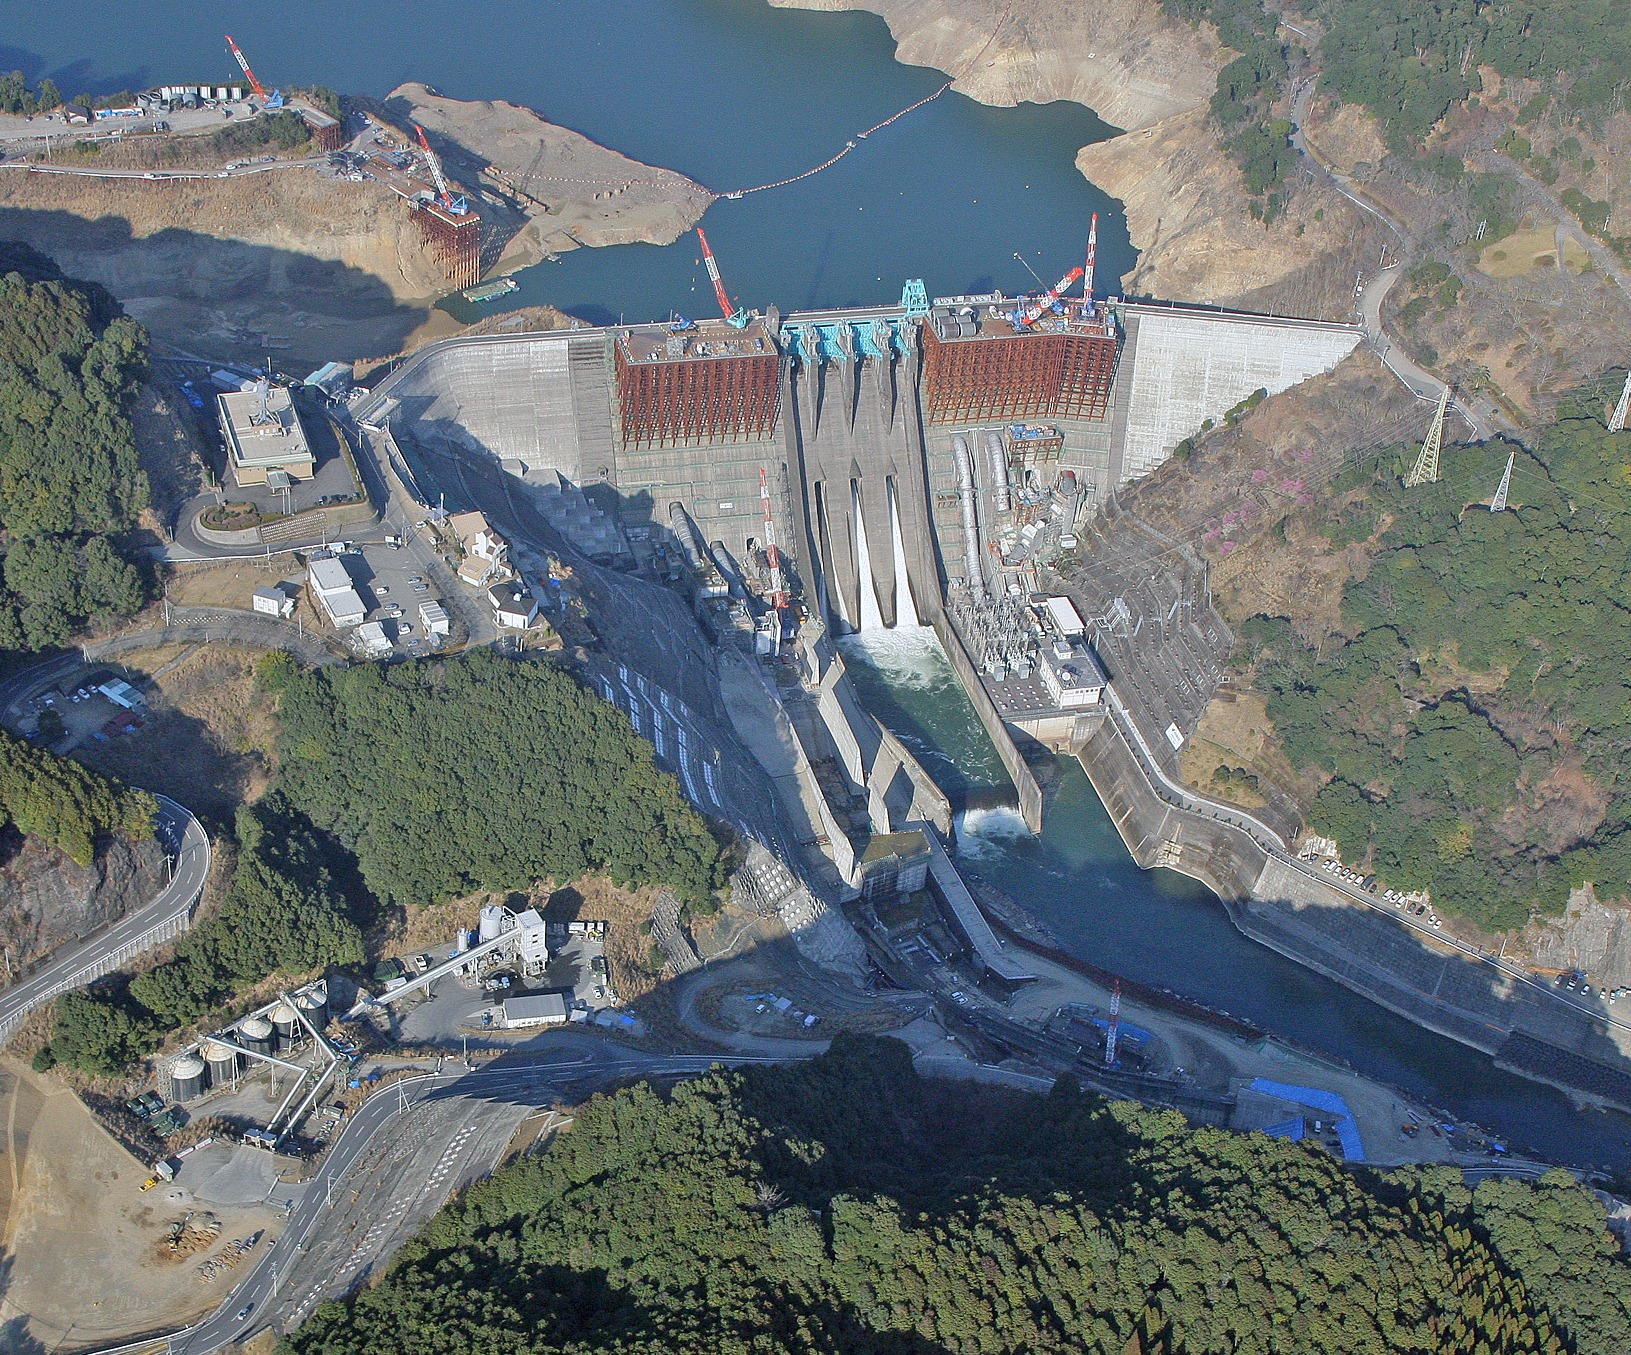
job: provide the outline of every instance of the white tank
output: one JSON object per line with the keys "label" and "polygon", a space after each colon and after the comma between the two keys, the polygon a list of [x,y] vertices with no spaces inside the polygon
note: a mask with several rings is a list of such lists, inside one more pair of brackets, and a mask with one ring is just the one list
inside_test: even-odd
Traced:
{"label": "white tank", "polygon": [[470,949],[471,943],[471,933],[466,930],[461,928],[456,935],[456,953],[462,954]]}
{"label": "white tank", "polygon": [[272,1025],[280,1042],[289,1043],[297,1039],[300,1028],[296,1015],[292,1007],[286,1003],[280,1001],[269,1014]]}
{"label": "white tank", "polygon": [[221,1085],[229,1081],[238,1070],[240,1054],[238,1050],[222,1042],[211,1040],[203,1044],[202,1053],[209,1072],[211,1085]]}
{"label": "white tank", "polygon": [[479,935],[480,942],[485,943],[496,939],[501,933],[503,928],[504,910],[501,905],[486,905],[480,910]]}
{"label": "white tank", "polygon": [[240,1036],[245,1047],[258,1053],[271,1053],[273,1039],[273,1026],[265,1017],[256,1016],[246,1020],[238,1027]]}
{"label": "white tank", "polygon": [[177,1059],[169,1066],[168,1073],[171,1086],[171,1099],[179,1101],[194,1098],[201,1093],[205,1086],[206,1068],[202,1059],[189,1055]]}

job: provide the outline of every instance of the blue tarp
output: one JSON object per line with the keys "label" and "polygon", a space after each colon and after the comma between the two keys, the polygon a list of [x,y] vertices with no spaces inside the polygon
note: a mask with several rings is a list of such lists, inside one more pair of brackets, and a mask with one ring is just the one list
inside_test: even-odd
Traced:
{"label": "blue tarp", "polygon": [[[1137,1050],[1144,1048],[1154,1039],[1153,1033],[1123,1020],[1118,1025],[1118,1041],[1124,1041]],[[1108,1030],[1108,1018],[1094,1017],[1090,1018],[1091,1024],[1102,1030]]]}
{"label": "blue tarp", "polygon": [[1338,1094],[1324,1090],[1255,1077],[1250,1085],[1251,1090],[1286,1101],[1331,1114],[1345,1160],[1363,1162],[1366,1158],[1359,1132],[1344,1098]]}

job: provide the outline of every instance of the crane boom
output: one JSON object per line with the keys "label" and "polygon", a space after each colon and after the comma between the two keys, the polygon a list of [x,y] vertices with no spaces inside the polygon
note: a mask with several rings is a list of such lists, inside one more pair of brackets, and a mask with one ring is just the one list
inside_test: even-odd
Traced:
{"label": "crane boom", "polygon": [[264,88],[252,70],[244,54],[235,42],[231,35],[225,35],[230,50],[247,78],[255,95],[264,103],[268,100],[268,96]]}
{"label": "crane boom", "polygon": [[451,207],[451,196],[437,157],[431,148],[422,127],[415,123],[415,130],[429,167],[442,205],[447,207]]}
{"label": "crane boom", "polygon": [[715,293],[717,303],[724,319],[735,327],[739,328],[746,323],[746,314],[741,308],[733,307],[723,283],[717,263],[702,230],[699,226],[696,230],[701,246],[704,263]]}
{"label": "crane boom", "polygon": [[1084,273],[1084,269],[1078,266],[1071,269],[1053,288],[1028,305],[1010,314],[1010,321],[1016,330],[1024,330],[1036,322],[1041,316],[1058,302],[1061,295]]}
{"label": "crane boom", "polygon": [[1090,302],[1093,297],[1095,283],[1094,279],[1096,254],[1096,242],[1098,215],[1095,211],[1091,217],[1083,282],[1083,295],[1084,301]]}

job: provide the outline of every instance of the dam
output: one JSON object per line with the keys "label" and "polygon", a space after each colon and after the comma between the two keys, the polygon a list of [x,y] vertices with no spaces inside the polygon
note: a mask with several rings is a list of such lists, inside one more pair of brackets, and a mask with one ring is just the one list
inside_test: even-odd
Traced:
{"label": "dam", "polygon": [[[782,313],[773,306],[712,321],[686,320],[440,340],[412,354],[356,408],[358,422],[388,429],[411,462],[416,449],[481,459],[498,468],[576,552],[614,568],[686,578],[706,630],[749,636],[761,656],[797,639],[917,626],[933,628],[1016,786],[1027,823],[1040,825],[1041,794],[1020,750],[1026,738],[1057,748],[1082,745],[1104,718],[1106,679],[1094,651],[1115,633],[1116,617],[1085,617],[1048,593],[1051,566],[1114,507],[1116,487],[1151,473],[1186,439],[1260,390],[1272,395],[1333,367],[1362,341],[1357,326],[1062,293],[1063,286],[1035,298],[990,293],[931,297],[922,281],[909,281],[894,305]],[[822,659],[807,665],[817,682],[829,665]]]}

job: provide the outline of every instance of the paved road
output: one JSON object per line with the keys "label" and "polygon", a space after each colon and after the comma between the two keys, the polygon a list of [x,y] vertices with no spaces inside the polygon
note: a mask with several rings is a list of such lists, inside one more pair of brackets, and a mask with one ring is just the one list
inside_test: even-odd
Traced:
{"label": "paved road", "polygon": [[[718,1063],[776,1062],[763,1058],[646,1055],[573,1032],[561,1032],[542,1053],[466,1072],[459,1066],[378,1091],[351,1120],[293,1206],[284,1233],[259,1256],[259,1263],[210,1317],[169,1337],[173,1355],[207,1355],[268,1325],[290,1325],[304,1318],[321,1298],[337,1296],[380,1266],[396,1241],[406,1237],[458,1187],[488,1172],[516,1126],[532,1108],[572,1095],[577,1100],[589,1086],[636,1076],[695,1075]],[[369,1162],[376,1139],[410,1149],[393,1160]],[[345,1226],[371,1220],[364,1231]]]}
{"label": "paved road", "polygon": [[[1395,239],[1402,258],[1368,278],[1358,299],[1361,321],[1368,343],[1388,367],[1421,399],[1436,402],[1446,383],[1416,363],[1384,330],[1381,317],[1386,297],[1404,273],[1404,265],[1416,252],[1414,242],[1405,229],[1365,196],[1359,186],[1329,166],[1308,145],[1304,133],[1308,108],[1317,82],[1317,76],[1303,83],[1294,94],[1291,110],[1293,126],[1290,141],[1304,161],[1309,177],[1330,187],[1381,224]],[[1453,399],[1451,407],[1466,421],[1474,440],[1484,440],[1496,434],[1515,432],[1515,428],[1495,404],[1482,395],[1464,403]]]}
{"label": "paved road", "polygon": [[290,160],[279,160],[270,163],[254,162],[235,169],[146,171],[137,169],[91,168],[52,163],[43,163],[19,160],[0,163],[0,168],[31,173],[69,175],[102,179],[128,179],[156,181],[237,178],[284,169],[324,166],[328,161],[326,155]]}
{"label": "paved road", "polygon": [[212,853],[208,836],[188,810],[160,794],[160,812],[156,828],[159,839],[173,855],[172,881],[146,906],[128,914],[99,933],[69,947],[58,950],[23,980],[0,993],[0,1038],[7,1037],[28,1012],[61,991],[82,985],[106,972],[110,963],[147,947],[140,944],[149,933],[160,932],[187,913],[196,903],[208,874]]}

